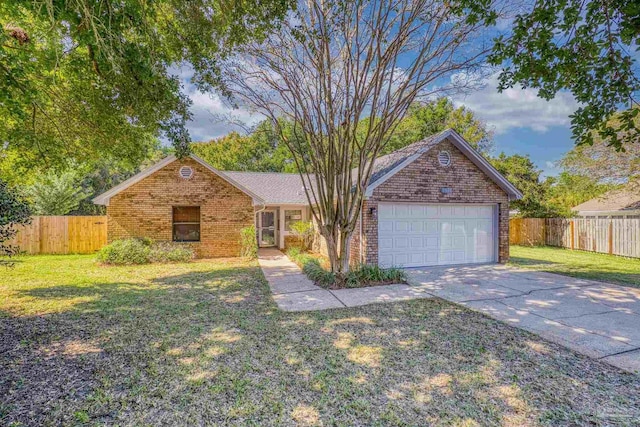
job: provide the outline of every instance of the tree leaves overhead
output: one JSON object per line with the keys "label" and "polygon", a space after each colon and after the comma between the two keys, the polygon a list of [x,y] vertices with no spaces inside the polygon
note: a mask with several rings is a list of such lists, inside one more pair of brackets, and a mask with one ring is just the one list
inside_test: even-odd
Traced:
{"label": "tree leaves overhead", "polygon": [[[500,78],[499,90],[505,89],[518,84],[539,89],[539,96],[545,99],[552,99],[560,90],[569,90],[582,106],[571,116],[573,136],[578,144],[593,144],[595,134],[617,150],[623,150],[625,145],[636,142],[640,136],[640,128],[634,118],[639,115],[638,96],[640,92],[637,59],[640,36],[640,2],[633,0],[602,1],[598,0],[544,0],[531,3],[532,7],[515,19],[511,36],[497,38],[490,60],[494,65],[505,65]],[[607,122],[621,107],[626,110],[620,114],[618,123]]]}
{"label": "tree leaves overhead", "polygon": [[217,60],[237,44],[253,37],[259,37],[285,13],[289,2],[260,0],[244,1],[169,0],[152,2],[140,0],[109,1],[67,0],[25,1],[11,0],[0,3],[0,141],[5,142],[4,150],[17,150],[30,162],[60,163],[98,155],[121,159],[128,158],[134,164],[142,160],[139,142],[154,137],[165,137],[172,142],[178,155],[188,154],[190,138],[185,126],[190,117],[190,100],[180,92],[180,80],[170,72],[173,65],[190,60],[197,72],[196,82],[204,91],[217,85]]}

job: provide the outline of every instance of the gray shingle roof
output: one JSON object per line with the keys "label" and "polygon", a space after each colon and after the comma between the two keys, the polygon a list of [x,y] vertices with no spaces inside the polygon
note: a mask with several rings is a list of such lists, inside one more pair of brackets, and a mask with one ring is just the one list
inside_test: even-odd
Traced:
{"label": "gray shingle roof", "polygon": [[240,184],[254,192],[268,204],[307,204],[307,200],[302,180],[299,174],[264,172],[250,172],[224,171],[223,173]]}
{"label": "gray shingle roof", "polygon": [[440,132],[442,133],[435,134],[386,155],[381,156],[375,159],[372,173],[369,185],[374,183],[403,162],[408,158],[420,151],[425,152],[438,143],[440,135],[445,132]]}

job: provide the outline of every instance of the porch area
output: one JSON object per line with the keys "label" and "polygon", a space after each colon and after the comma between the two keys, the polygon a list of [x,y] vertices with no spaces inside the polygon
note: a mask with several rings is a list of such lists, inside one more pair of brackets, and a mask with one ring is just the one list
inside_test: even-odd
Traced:
{"label": "porch area", "polygon": [[255,221],[258,244],[259,248],[275,248],[284,250],[288,245],[288,241],[295,236],[291,231],[291,224],[298,221],[310,221],[310,214],[308,206],[302,205],[290,205],[269,205],[255,212]]}

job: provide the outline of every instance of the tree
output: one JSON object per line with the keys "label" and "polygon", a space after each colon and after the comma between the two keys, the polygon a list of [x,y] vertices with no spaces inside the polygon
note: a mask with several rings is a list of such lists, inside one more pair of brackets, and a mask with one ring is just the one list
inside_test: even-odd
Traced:
{"label": "tree", "polygon": [[70,159],[77,161],[94,156],[107,156],[117,159],[128,158],[139,162],[140,143],[149,138],[163,136],[172,142],[179,157],[189,152],[189,135],[185,126],[191,115],[189,111],[190,100],[180,92],[181,82],[170,67],[188,61],[198,72],[194,81],[203,91],[218,85],[217,61],[236,45],[250,38],[259,37],[283,15],[291,4],[286,0],[219,1],[205,0],[162,0],[158,1],[130,0],[115,2],[108,0],[55,0],[33,1],[8,0],[0,3],[0,141],[9,141],[6,149],[18,151],[23,160],[39,165],[63,164]]}
{"label": "tree", "polygon": [[547,193],[552,182],[548,180],[542,181],[540,179],[541,172],[529,158],[530,157],[517,154],[508,156],[504,153],[500,153],[497,157],[490,159],[490,161],[494,167],[523,193],[523,198],[519,200],[511,201],[510,207],[519,211],[519,215],[525,217],[551,217],[558,216],[559,212],[551,206],[547,205]]}
{"label": "tree", "polygon": [[575,174],[588,176],[598,181],[606,183],[633,183],[637,184],[640,179],[640,143],[624,144],[625,150],[621,151],[612,150],[609,141],[596,137],[592,145],[579,145],[570,150],[559,163],[565,170]]}
{"label": "tree", "polygon": [[562,216],[568,217],[572,215],[572,208],[616,188],[616,184],[602,184],[592,177],[585,175],[577,175],[564,171],[556,178],[551,179],[552,184],[548,191],[548,204],[554,206],[558,213]]}
{"label": "tree", "polygon": [[[518,84],[539,89],[538,95],[545,99],[552,99],[560,90],[569,90],[582,105],[572,116],[572,129],[574,137],[579,144],[592,144],[596,134],[618,150],[622,150],[624,145],[637,141],[640,136],[640,126],[635,119],[640,111],[637,95],[640,91],[636,52],[640,36],[640,3],[636,0],[603,1],[593,0],[548,0],[534,2],[515,19],[511,35],[497,37],[490,61],[495,65],[505,65],[500,77],[499,90],[505,89]],[[486,15],[491,20],[495,16],[489,8],[478,7],[472,18],[479,19]],[[618,112],[621,105],[631,107],[620,114],[618,123],[607,122]]]}
{"label": "tree", "polygon": [[[248,135],[244,135],[234,132],[217,139],[204,143],[192,143],[192,151],[210,164],[215,167],[222,170],[249,171],[276,172],[296,172],[292,157],[287,147],[273,129],[270,122],[266,120],[258,124],[254,130]],[[282,126],[286,127],[291,125],[283,123]]]}
{"label": "tree", "polygon": [[[6,243],[13,238],[17,234],[16,226],[21,225],[25,225],[30,223],[30,212],[29,205],[14,191],[10,189],[4,181],[0,180],[0,257],[10,257],[18,253],[19,248]],[[5,259],[0,259],[0,266],[12,266],[13,263]]]}
{"label": "tree", "polygon": [[385,147],[384,153],[391,152],[452,127],[468,142],[481,153],[487,155],[491,149],[493,134],[482,121],[475,116],[474,112],[463,106],[456,108],[451,100],[445,96],[436,100],[427,102],[415,102],[409,109],[406,116],[401,120],[396,130]]}
{"label": "tree", "polygon": [[80,203],[88,195],[80,185],[80,181],[74,172],[67,171],[60,174],[50,172],[37,181],[28,191],[28,195],[31,200],[34,212],[39,215],[65,215],[72,211],[77,209]]}
{"label": "tree", "polygon": [[[409,108],[419,98],[445,94],[468,88],[482,71],[488,49],[481,45],[483,24],[466,19],[464,5],[458,1],[422,0],[341,1],[310,0],[298,2],[295,10],[264,41],[244,44],[222,67],[221,78],[233,102],[251,107],[267,117],[290,150],[305,185],[305,189],[319,233],[325,238],[332,270],[340,281],[348,269],[350,240],[363,204],[363,195],[372,172],[373,160],[380,154]],[[287,138],[279,121],[284,118],[293,123],[294,138]],[[365,129],[357,128],[364,119]]]}

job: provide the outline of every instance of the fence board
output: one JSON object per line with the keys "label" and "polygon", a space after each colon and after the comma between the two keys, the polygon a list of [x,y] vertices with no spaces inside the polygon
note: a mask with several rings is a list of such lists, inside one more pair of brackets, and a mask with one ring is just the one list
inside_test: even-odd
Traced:
{"label": "fence board", "polygon": [[550,218],[546,219],[532,218],[512,218],[510,222],[510,243],[521,245],[545,245],[595,252],[611,254],[629,257],[640,258],[640,219],[632,218],[573,218],[569,219],[561,218]]}
{"label": "fence board", "polygon": [[31,254],[47,254],[94,253],[107,243],[107,216],[37,216],[32,218],[32,224],[18,228],[18,235],[9,243],[19,247],[21,251]]}

